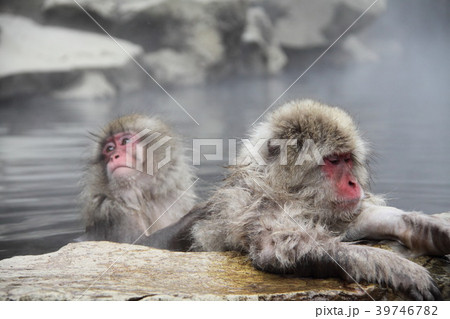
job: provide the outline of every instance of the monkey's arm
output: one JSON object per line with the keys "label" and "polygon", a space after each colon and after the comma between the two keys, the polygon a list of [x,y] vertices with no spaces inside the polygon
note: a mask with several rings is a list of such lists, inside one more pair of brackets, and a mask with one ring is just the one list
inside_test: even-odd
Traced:
{"label": "monkey's arm", "polygon": [[187,251],[191,248],[193,241],[191,234],[191,229],[194,224],[204,216],[204,210],[200,207],[194,207],[189,213],[182,217],[179,221],[152,234],[148,237],[142,236],[140,240],[135,243],[156,248],[177,251]]}
{"label": "monkey's arm", "polygon": [[450,224],[448,221],[419,213],[406,212],[392,207],[373,205],[363,205],[363,209],[361,213],[349,227],[347,231],[343,236],[343,241],[351,241],[365,238],[368,239],[390,239],[399,241],[410,249],[415,253],[422,255],[445,255],[450,253]]}
{"label": "monkey's arm", "polygon": [[388,286],[403,293],[416,300],[441,300],[440,292],[426,270],[422,267],[394,253],[371,247],[355,245],[341,242],[336,238],[331,238],[311,230],[306,232],[296,231],[289,231],[261,232],[250,245],[249,254],[252,261],[256,268],[267,271],[278,273],[293,273],[302,276],[309,276],[322,278],[333,276],[341,278],[351,282],[363,280]]}

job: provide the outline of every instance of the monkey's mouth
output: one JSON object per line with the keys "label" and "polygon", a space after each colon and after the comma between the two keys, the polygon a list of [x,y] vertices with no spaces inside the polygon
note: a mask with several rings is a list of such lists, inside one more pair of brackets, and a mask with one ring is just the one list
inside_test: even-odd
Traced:
{"label": "monkey's mouth", "polygon": [[128,170],[136,170],[132,167],[128,166],[118,166],[113,168],[112,168],[111,172],[113,173],[117,171]]}
{"label": "monkey's mouth", "polygon": [[360,198],[354,198],[356,199],[334,201],[336,202],[334,203],[337,209],[338,208],[344,210],[352,210],[358,208],[360,204]]}
{"label": "monkey's mouth", "polygon": [[110,167],[109,171],[111,176],[117,176],[115,177],[130,175],[131,173],[136,171],[135,169],[129,166],[121,165],[117,165],[119,166]]}

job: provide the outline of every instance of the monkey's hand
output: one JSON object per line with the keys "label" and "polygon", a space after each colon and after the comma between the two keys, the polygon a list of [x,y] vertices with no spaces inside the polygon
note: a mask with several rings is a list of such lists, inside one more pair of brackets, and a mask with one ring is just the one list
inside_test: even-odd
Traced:
{"label": "monkey's hand", "polygon": [[353,241],[361,239],[386,239],[397,240],[407,247],[414,253],[420,255],[445,255],[450,253],[450,223],[446,220],[433,216],[416,213],[405,212],[399,209],[385,206],[369,205],[364,205],[361,213],[349,226],[347,230],[341,237],[342,241]]}
{"label": "monkey's hand", "polygon": [[262,270],[277,273],[293,273],[302,276],[323,278],[330,277],[339,277],[348,281],[355,282],[362,280],[388,286],[415,300],[438,300],[442,298],[439,290],[426,269],[394,253],[376,248],[339,242],[338,238],[331,238],[311,229],[308,233],[295,231],[261,232],[259,238],[253,238],[249,251],[249,255],[255,267]]}
{"label": "monkey's hand", "polygon": [[437,286],[425,268],[394,253],[376,248],[342,243],[333,256],[334,260],[342,267],[342,277],[350,281],[357,279],[362,279],[371,282],[376,282],[381,285],[390,287],[404,295],[409,299],[416,300],[425,300],[430,301],[443,299]]}
{"label": "monkey's hand", "polygon": [[414,252],[421,255],[443,255],[450,254],[450,222],[435,216],[431,216],[417,213],[406,213],[402,215],[402,221],[404,225],[404,230],[399,235],[400,241]]}

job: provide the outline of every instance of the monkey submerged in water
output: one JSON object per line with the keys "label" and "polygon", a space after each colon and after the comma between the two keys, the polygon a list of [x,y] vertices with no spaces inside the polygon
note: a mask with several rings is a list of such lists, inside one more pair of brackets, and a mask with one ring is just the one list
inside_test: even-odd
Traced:
{"label": "monkey submerged in water", "polygon": [[416,300],[434,300],[442,298],[439,291],[426,269],[393,252],[349,242],[361,239],[396,239],[417,254],[445,255],[450,253],[450,223],[419,213],[408,213],[385,205],[383,199],[369,192],[368,148],[361,137],[352,119],[345,111],[310,100],[302,100],[285,104],[268,116],[266,120],[257,126],[250,139],[240,151],[236,166],[230,168],[231,172],[223,184],[209,200],[195,208],[177,223],[156,233],[148,238],[147,244],[156,247],[175,250],[214,251],[236,250],[247,254],[255,267],[268,272],[296,274],[300,276],[325,277],[335,276],[350,281],[364,281],[377,283],[388,286]]}
{"label": "monkey submerged in water", "polygon": [[[194,176],[192,168],[188,163],[181,143],[166,124],[155,118],[135,114],[119,118],[106,125],[96,137],[96,141],[92,156],[82,181],[83,189],[81,196],[86,233],[81,240],[104,240],[129,243],[143,243],[150,234],[177,221],[191,209],[196,198],[193,188]],[[129,156],[127,162],[127,151]]]}

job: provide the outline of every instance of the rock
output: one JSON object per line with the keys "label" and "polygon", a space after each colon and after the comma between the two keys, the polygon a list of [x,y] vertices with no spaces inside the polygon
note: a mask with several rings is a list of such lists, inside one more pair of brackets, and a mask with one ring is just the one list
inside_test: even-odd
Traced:
{"label": "rock", "polygon": [[[129,1],[111,0],[92,1],[88,0],[81,0],[77,2],[111,34],[129,40],[142,46],[149,53],[143,61],[143,66],[151,73],[160,75],[155,77],[158,82],[181,84],[193,84],[205,81],[208,75],[216,75],[220,73],[229,73],[232,68],[234,61],[240,54],[240,47],[241,35],[246,23],[246,0],[133,0]],[[73,0],[46,0],[43,9],[45,19],[49,23],[78,28],[82,27],[97,32],[103,32]],[[192,82],[185,79],[192,78]]]}
{"label": "rock", "polygon": [[[148,51],[156,50],[166,46],[182,47],[192,41],[192,37],[199,41],[196,36],[208,31],[218,32],[219,37],[228,37],[243,29],[245,21],[246,0],[131,0],[127,1],[115,0],[78,0],[79,5],[71,0],[46,0],[42,9],[45,19],[49,23],[78,28],[83,27],[98,32],[104,33],[91,19],[86,13],[90,14],[109,32],[140,44]],[[238,32],[237,41],[241,32]],[[223,41],[232,40],[223,38]],[[81,10],[80,5],[85,11]]]}
{"label": "rock", "polygon": [[[319,280],[276,275],[259,271],[252,266],[246,257],[234,252],[222,252],[188,253],[164,251],[142,246],[104,242],[84,242],[70,244],[53,253],[36,256],[18,256],[0,261],[0,300],[200,300],[369,300],[368,295],[361,291],[356,284],[348,284],[336,279]],[[399,298],[389,289],[381,288],[373,284],[361,285],[376,300],[391,300]],[[433,261],[433,272],[441,274],[443,280],[441,285],[449,285],[449,263],[435,257]]]}
{"label": "rock", "polygon": [[[275,74],[285,66],[287,59],[274,36],[272,22],[261,7],[247,8],[247,0],[138,0],[127,1],[111,0],[96,1],[82,0],[79,4],[113,35],[135,42],[142,46],[147,52],[141,64],[160,84],[174,84],[189,85],[203,83],[210,79],[234,73]],[[44,14],[48,23],[74,27],[82,26],[92,31],[103,32],[86,14],[72,0],[46,0],[44,7]]]}
{"label": "rock", "polygon": [[[86,13],[87,12],[105,28],[109,30],[111,26],[110,21],[114,21],[114,19],[122,19],[122,17],[117,13],[119,4],[118,1],[112,0],[98,0],[94,1],[90,0],[77,0],[77,2],[68,0],[45,0],[41,8],[45,22],[51,24],[79,29],[102,33],[103,31],[92,20]],[[133,3],[138,2],[135,0],[131,0],[126,3]]]}
{"label": "rock", "polygon": [[[130,58],[116,43],[106,36],[51,26],[43,26],[23,17],[1,14],[0,19],[0,27],[2,31],[0,45],[0,97],[6,97],[24,94],[43,93],[50,92],[54,90],[69,90],[72,85],[78,86],[82,78],[89,77],[83,73],[94,69],[103,72],[123,69],[129,66]],[[137,45],[121,40],[117,41],[132,57],[137,57],[142,53],[142,49]],[[103,79],[103,87],[111,92],[112,86],[106,82],[110,80]],[[140,72],[136,67],[136,72]]]}
{"label": "rock", "polygon": [[96,99],[111,98],[116,95],[116,90],[101,72],[93,71],[87,71],[82,74],[81,78],[76,81],[70,88],[64,90],[60,90],[53,93],[53,97],[61,99]]}
{"label": "rock", "polygon": [[202,60],[196,57],[195,55],[188,53],[177,52],[171,49],[160,49],[162,50],[147,54],[143,57],[142,62],[151,72],[154,77],[159,83],[166,84],[174,84],[189,85],[203,83],[207,77],[207,73]]}
{"label": "rock", "polygon": [[417,263],[428,269],[440,290],[445,301],[446,300],[450,300],[450,259],[448,255],[446,257],[440,258],[435,258],[427,256],[423,256],[414,258],[412,260]]}
{"label": "rock", "polygon": [[[175,84],[188,85],[201,83],[230,74],[275,74],[281,71],[287,63],[287,57],[282,48],[297,49],[305,49],[328,46],[348,28],[373,2],[372,0],[361,1],[341,0],[319,0],[313,1],[299,0],[132,0],[128,1],[112,0],[78,0],[79,5],[71,0],[46,0],[42,10],[44,18],[47,23],[76,28],[83,28],[93,32],[108,32],[114,36],[139,44],[147,53],[142,65],[160,84]],[[355,39],[343,40],[343,49],[339,58],[345,60],[355,58],[362,62],[377,60],[376,55]],[[387,0],[380,0],[350,29],[349,34],[364,27],[384,10]],[[92,16],[101,26],[92,21]]]}
{"label": "rock", "polygon": [[[214,69],[226,64],[227,50],[233,51],[240,43],[226,43],[225,35],[219,27],[215,16],[207,4],[214,2],[208,1],[202,3],[198,1],[162,1],[142,11],[134,19],[142,22],[137,33],[152,35],[146,39],[144,46],[150,51],[143,60],[143,65],[154,75],[158,82],[175,84],[190,85],[204,82]],[[151,21],[152,30],[149,30],[148,21]],[[136,38],[132,40],[143,42]],[[230,33],[236,33],[233,29]],[[226,19],[223,24],[227,24]]]}
{"label": "rock", "polygon": [[[105,33],[138,44],[146,53],[141,66],[160,84],[194,85],[234,74],[254,74],[259,75],[279,73],[286,66],[288,58],[282,48],[300,50],[328,46],[339,37],[374,1],[328,0],[305,1],[291,0],[131,0],[127,1],[115,0],[39,0],[41,16],[36,18],[36,13],[31,14],[35,18],[49,24],[84,30],[104,35]],[[364,63],[378,60],[377,56],[355,38],[350,38],[346,41],[344,37],[337,61],[357,60]],[[38,86],[40,91],[47,89],[45,83],[71,83],[73,79],[60,74],[56,78],[29,79],[22,85],[6,85],[5,91],[13,91],[17,88],[35,91],[34,86]],[[128,90],[139,87],[145,76],[128,71],[128,75],[123,80],[118,73],[111,72],[106,78],[115,87]],[[367,25],[385,9],[387,0],[379,0],[348,33],[353,33]],[[32,16],[25,4],[30,0],[20,0],[20,5],[3,5],[3,9]],[[79,82],[85,77],[79,74],[74,79]],[[291,54],[290,56],[303,59],[300,55]],[[13,83],[19,82],[23,79],[12,79]]]}
{"label": "rock", "polygon": [[[274,22],[275,28],[275,36],[280,42],[283,47],[299,49],[304,49],[318,47],[325,47],[329,45],[334,41],[373,3],[373,0],[358,1],[346,0],[317,0],[313,1],[303,0],[254,0],[255,3],[267,8],[267,12],[273,12],[271,17]],[[349,34],[357,31],[367,25],[386,8],[386,0],[380,0],[349,30]]]}
{"label": "rock", "polygon": [[273,25],[268,15],[262,7],[250,7],[247,12],[247,24],[242,36],[243,58],[244,70],[248,70],[252,72],[273,74],[277,73],[287,64],[287,58],[274,35]]}
{"label": "rock", "polygon": [[16,15],[26,16],[34,19],[39,20],[41,13],[40,15],[41,8],[45,0],[16,0],[12,1],[8,0],[0,0],[0,13],[6,13]]}

